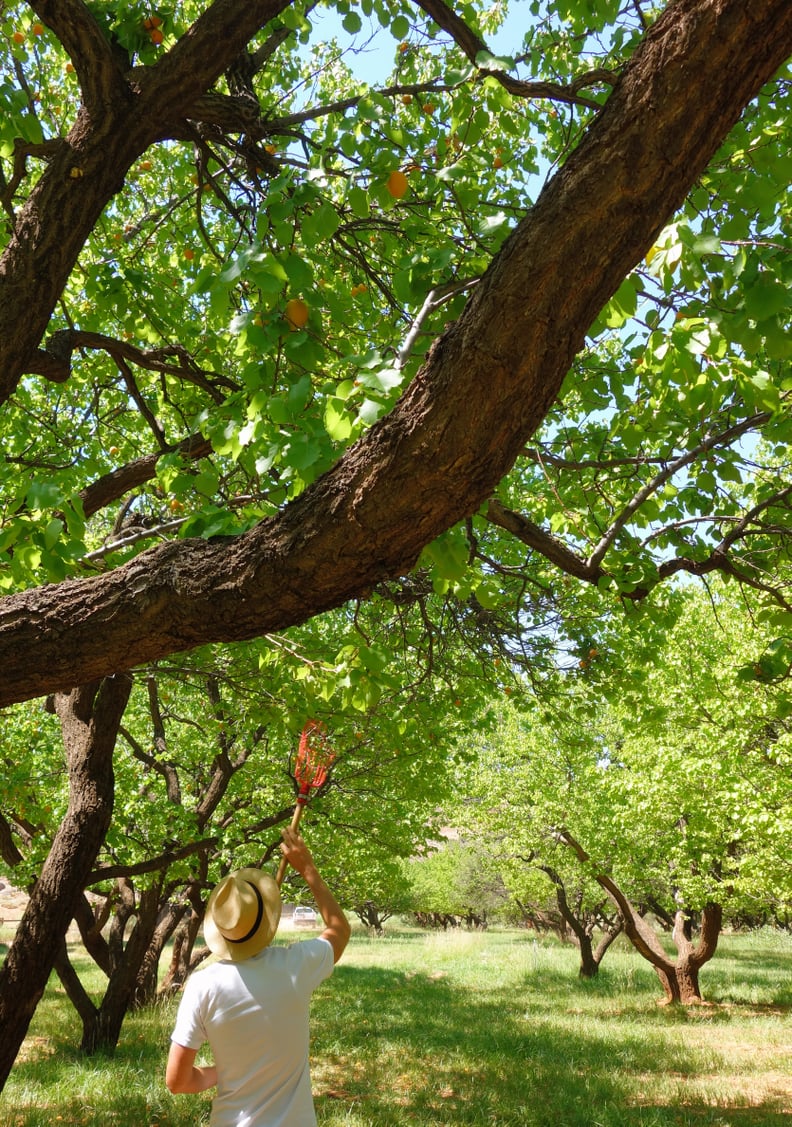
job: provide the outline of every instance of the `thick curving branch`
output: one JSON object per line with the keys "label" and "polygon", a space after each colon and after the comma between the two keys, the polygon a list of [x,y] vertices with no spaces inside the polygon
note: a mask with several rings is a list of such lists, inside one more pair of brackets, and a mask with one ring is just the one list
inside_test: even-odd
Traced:
{"label": "thick curving branch", "polygon": [[792,6],[785,0],[676,0],[653,25],[583,140],[503,246],[474,291],[459,320],[434,343],[421,370],[389,416],[384,417],[323,476],[279,514],[240,536],[218,542],[186,540],[152,549],[109,575],[22,592],[0,601],[0,704],[10,703],[209,642],[244,640],[293,625],[370,590],[379,581],[411,571],[422,548],[449,526],[478,510],[514,463],[553,402],[591,323],[682,201],[746,105],[792,51]]}
{"label": "thick curving branch", "polygon": [[492,76],[509,93],[516,97],[528,99],[547,99],[597,110],[601,109],[601,103],[580,94],[580,90],[593,86],[613,86],[616,76],[601,68],[582,74],[568,85],[543,81],[537,82],[518,80],[498,68],[481,67],[477,59],[483,53],[491,54],[486,44],[444,0],[416,0],[417,5],[421,8],[441,27],[450,34],[472,64],[479,68],[482,76]]}

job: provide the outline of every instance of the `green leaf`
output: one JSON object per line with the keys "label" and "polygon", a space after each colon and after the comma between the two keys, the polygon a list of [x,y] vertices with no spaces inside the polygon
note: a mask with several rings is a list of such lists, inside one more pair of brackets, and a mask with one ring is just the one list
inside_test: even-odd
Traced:
{"label": "green leaf", "polygon": [[790,303],[790,298],[788,288],[772,275],[764,273],[760,275],[750,288],[745,291],[745,307],[749,316],[758,321],[764,321],[788,308]]}
{"label": "green leaf", "polygon": [[361,17],[356,12],[352,11],[347,14],[342,21],[343,28],[349,33],[354,34],[360,31],[363,25]]}
{"label": "green leaf", "polygon": [[324,412],[324,420],[327,431],[331,438],[337,442],[345,442],[352,433],[353,423],[345,408],[344,400],[330,397],[326,402]]}
{"label": "green leaf", "polygon": [[720,239],[716,236],[711,234],[697,236],[694,240],[692,248],[695,253],[700,256],[705,255],[719,254],[722,248]]}
{"label": "green leaf", "polygon": [[304,219],[302,225],[302,234],[304,242],[310,246],[313,246],[332,237],[340,226],[340,218],[335,208],[329,202],[323,204],[315,211]]}
{"label": "green leaf", "polygon": [[405,16],[399,15],[390,23],[390,31],[392,36],[399,41],[404,40],[409,35],[410,29],[410,22]]}
{"label": "green leaf", "polygon": [[43,510],[50,509],[60,502],[62,494],[56,483],[33,479],[26,493],[26,504],[32,510]]}
{"label": "green leaf", "polygon": [[619,328],[637,312],[637,292],[635,282],[631,277],[623,282],[606,307],[604,314],[605,325],[610,328]]}
{"label": "green leaf", "polygon": [[430,561],[440,577],[455,582],[461,579],[467,570],[469,549],[464,539],[457,530],[451,530],[424,548],[424,554]]}
{"label": "green leaf", "polygon": [[495,56],[488,51],[484,50],[478,52],[475,57],[475,65],[481,69],[491,70],[508,71],[512,70],[515,66],[515,62],[513,58],[508,56]]}
{"label": "green leaf", "polygon": [[358,186],[354,186],[348,191],[347,199],[350,207],[354,215],[358,218],[368,218],[371,211],[369,197],[367,192]]}
{"label": "green leaf", "polygon": [[64,530],[64,525],[59,519],[53,518],[48,523],[44,531],[44,542],[46,550],[51,550],[59,540]]}

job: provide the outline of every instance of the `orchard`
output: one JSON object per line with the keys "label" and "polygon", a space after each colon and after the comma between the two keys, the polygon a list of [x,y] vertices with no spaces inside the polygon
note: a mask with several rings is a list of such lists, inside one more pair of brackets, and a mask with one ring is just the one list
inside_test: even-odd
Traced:
{"label": "orchard", "polygon": [[[139,908],[141,961],[112,967],[114,998],[85,1013],[85,1045],[113,1045],[126,1007],[151,995],[144,954],[186,928],[184,976],[207,888],[243,854],[268,862],[294,799],[288,768],[295,735],[311,716],[329,721],[342,754],[316,809],[325,813],[317,844],[332,857],[349,840],[349,887],[425,839],[472,729],[483,730],[505,699],[526,704],[563,676],[618,696],[623,622],[630,621],[631,661],[652,662],[693,584],[719,598],[721,581],[746,594],[737,683],[783,693],[792,658],[789,444],[792,9],[786,0],[676,0],[656,6],[575,0],[456,4],[445,0],[187,0],[162,6],[119,0],[42,0],[4,5],[0,22],[0,412],[5,434],[0,468],[0,706],[4,707],[0,856],[34,891],[0,975],[0,1077],[5,1081],[73,917],[91,933],[84,891],[114,892],[117,915]],[[388,815],[383,832],[366,797],[373,776]],[[171,934],[156,932],[165,904],[173,907]]]}

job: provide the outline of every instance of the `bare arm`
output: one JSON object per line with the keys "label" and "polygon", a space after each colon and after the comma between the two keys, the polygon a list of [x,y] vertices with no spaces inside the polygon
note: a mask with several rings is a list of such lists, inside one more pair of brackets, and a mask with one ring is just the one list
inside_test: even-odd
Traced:
{"label": "bare arm", "polygon": [[196,1050],[187,1048],[171,1041],[166,1070],[166,1086],[171,1093],[176,1094],[198,1093],[215,1086],[217,1082],[217,1071],[215,1066],[195,1066]]}
{"label": "bare arm", "polygon": [[334,961],[338,962],[348,942],[350,935],[350,925],[343,911],[318,871],[311,854],[302,837],[299,833],[288,827],[282,830],[283,841],[281,847],[283,853],[290,865],[302,875],[312,894],[325,926],[322,936],[331,944],[334,954]]}

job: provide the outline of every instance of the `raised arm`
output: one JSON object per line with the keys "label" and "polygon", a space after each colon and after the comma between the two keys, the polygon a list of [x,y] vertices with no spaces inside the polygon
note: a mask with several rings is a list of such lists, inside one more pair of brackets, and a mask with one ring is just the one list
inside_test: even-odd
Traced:
{"label": "raised arm", "polygon": [[312,894],[325,926],[322,937],[329,941],[333,949],[335,963],[339,960],[348,942],[351,930],[348,920],[333,894],[319,873],[312,856],[301,835],[288,827],[282,830],[283,841],[281,847],[283,853],[290,865],[301,874]]}

